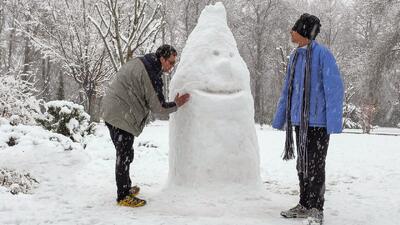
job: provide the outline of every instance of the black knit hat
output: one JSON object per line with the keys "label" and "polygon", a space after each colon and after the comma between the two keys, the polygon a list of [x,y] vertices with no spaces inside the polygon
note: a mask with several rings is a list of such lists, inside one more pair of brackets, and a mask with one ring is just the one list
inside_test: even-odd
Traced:
{"label": "black knit hat", "polygon": [[297,32],[298,33],[302,36],[307,38],[311,40],[314,40],[320,31],[321,23],[320,25],[320,20],[316,16],[308,14],[309,13],[304,13],[296,22],[292,29],[292,30]]}

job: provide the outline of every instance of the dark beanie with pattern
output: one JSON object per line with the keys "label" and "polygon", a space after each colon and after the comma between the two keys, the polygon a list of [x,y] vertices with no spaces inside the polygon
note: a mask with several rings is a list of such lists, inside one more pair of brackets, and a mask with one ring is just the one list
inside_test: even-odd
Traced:
{"label": "dark beanie with pattern", "polygon": [[296,22],[292,29],[292,30],[297,32],[298,33],[302,36],[307,38],[311,40],[314,40],[320,31],[321,24],[319,18],[313,15],[307,14],[309,13],[304,13]]}

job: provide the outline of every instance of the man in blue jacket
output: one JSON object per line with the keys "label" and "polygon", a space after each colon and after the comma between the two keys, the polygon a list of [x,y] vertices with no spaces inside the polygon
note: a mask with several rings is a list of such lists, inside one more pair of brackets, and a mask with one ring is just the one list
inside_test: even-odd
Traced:
{"label": "man in blue jacket", "polygon": [[312,217],[322,222],[323,216],[324,197],[325,189],[325,164],[330,134],[342,132],[343,97],[344,95],[343,82],[333,54],[325,47],[316,42],[315,38],[319,32],[321,26],[320,21],[316,16],[305,13],[299,18],[293,27],[291,32],[292,42],[298,44],[297,48],[292,52],[288,64],[287,73],[273,123],[273,127],[277,129],[283,129],[286,123],[286,139],[284,156],[285,160],[294,158],[294,147],[292,133],[293,126],[296,134],[297,156],[297,166],[300,190],[300,200],[298,205],[288,210],[280,212],[282,216],[288,218],[303,218]]}

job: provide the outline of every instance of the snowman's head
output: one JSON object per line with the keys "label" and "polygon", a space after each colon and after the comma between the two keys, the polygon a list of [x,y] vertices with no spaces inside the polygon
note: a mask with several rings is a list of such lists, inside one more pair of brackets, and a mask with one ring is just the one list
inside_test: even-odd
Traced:
{"label": "snowman's head", "polygon": [[178,92],[189,92],[197,90],[213,93],[217,93],[226,94],[250,90],[249,81],[249,72],[245,63],[239,53],[234,37],[227,24],[225,9],[221,2],[217,4],[205,7],[201,14],[197,25],[192,32],[189,37],[185,47],[183,50],[181,59],[171,83],[171,96],[173,96]]}

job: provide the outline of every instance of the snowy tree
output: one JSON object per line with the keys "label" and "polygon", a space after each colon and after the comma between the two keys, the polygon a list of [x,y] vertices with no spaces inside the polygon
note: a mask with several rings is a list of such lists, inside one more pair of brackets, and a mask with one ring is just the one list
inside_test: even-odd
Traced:
{"label": "snowy tree", "polygon": [[11,118],[14,122],[14,124],[35,124],[35,118],[41,113],[40,110],[41,101],[37,100],[34,95],[34,84],[26,80],[26,74],[15,72],[7,72],[9,73],[0,74],[0,117]]}
{"label": "snowy tree", "polygon": [[345,7],[344,3],[340,0],[315,0],[311,6],[311,13],[317,15],[321,21],[322,26],[321,28],[321,32],[318,36],[318,40],[338,55],[337,50],[340,46],[339,38],[343,36],[343,30],[346,29],[344,17]]}
{"label": "snowy tree", "polygon": [[268,19],[277,3],[274,1],[270,0],[265,3],[264,1],[253,0],[249,0],[247,5],[248,15],[247,22],[250,22],[251,26],[249,31],[251,40],[248,44],[253,46],[248,46],[248,49],[251,49],[250,53],[251,59],[252,80],[254,85],[254,101],[256,114],[255,117],[257,122],[266,123],[260,118],[263,118],[262,102],[263,100],[263,76],[265,76],[266,59],[266,52],[270,43],[268,43],[266,36],[269,32],[268,26],[272,21]]}
{"label": "snowy tree", "polygon": [[350,84],[347,88],[345,92],[344,106],[343,111],[343,127],[346,128],[361,128],[363,127],[362,120],[362,115],[360,107],[359,107],[352,103],[353,98],[356,93],[356,88]]}
{"label": "snowy tree", "polygon": [[[400,43],[400,1],[385,0],[387,1],[368,1],[364,3],[376,24],[376,36],[372,37],[370,41],[370,46],[367,50],[368,60],[367,58],[368,65],[365,69],[366,78],[364,81],[365,88],[363,102],[365,109],[366,116],[371,123],[375,123],[395,125],[396,121],[390,122],[394,111],[397,94],[395,84],[398,80],[398,76],[392,75],[397,73],[399,61],[398,46]],[[384,110],[388,108],[392,110]]]}
{"label": "snowy tree", "polygon": [[65,98],[64,82],[64,78],[62,74],[60,74],[59,77],[59,84],[57,92],[57,100],[64,100]]}
{"label": "snowy tree", "polygon": [[[111,75],[111,69],[107,64],[108,59],[105,48],[101,44],[101,40],[88,18],[88,14],[94,10],[93,2],[82,0],[77,0],[73,2],[68,1],[58,2],[53,2],[49,1],[46,10],[47,20],[45,24],[42,20],[42,29],[46,34],[46,38],[35,38],[36,44],[41,47],[44,54],[52,57],[54,61],[60,62],[64,70],[64,74],[73,78],[80,85],[80,101],[84,103],[85,107],[93,120],[97,121],[99,117],[97,110],[98,99],[102,92],[102,83],[108,80]],[[42,74],[49,70],[45,69],[49,64],[44,60]]]}
{"label": "snowy tree", "polygon": [[163,22],[159,14],[160,12],[161,5],[157,4],[150,14],[148,14],[149,6],[147,2],[142,0],[136,0],[132,1],[124,0],[102,0],[95,6],[97,15],[100,19],[95,18],[96,13],[92,13],[89,18],[96,28],[101,38],[115,73],[133,54],[142,49],[145,49],[149,43],[151,48],[159,32]]}
{"label": "snowy tree", "polygon": [[1,86],[0,97],[0,116],[10,118],[17,123],[29,124],[34,123],[34,118],[36,114],[40,113],[39,103],[41,102],[35,98],[37,91],[35,87],[35,76],[36,70],[35,65],[37,55],[35,50],[31,44],[31,38],[25,32],[25,28],[29,26],[33,33],[38,28],[32,20],[30,16],[30,10],[35,8],[35,4],[30,5],[28,1],[1,1],[0,6],[0,79]]}

